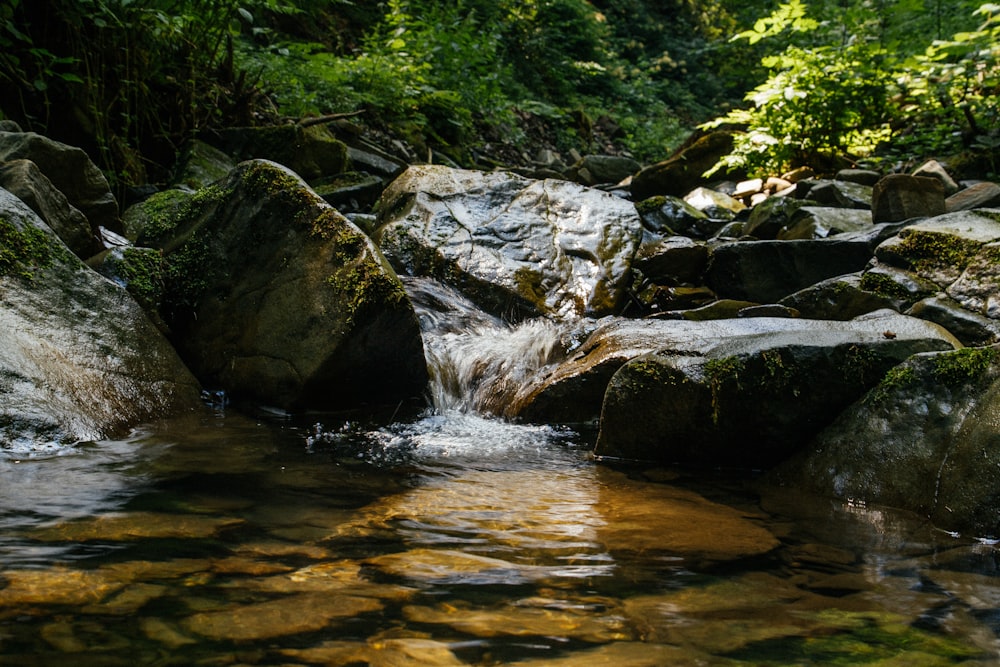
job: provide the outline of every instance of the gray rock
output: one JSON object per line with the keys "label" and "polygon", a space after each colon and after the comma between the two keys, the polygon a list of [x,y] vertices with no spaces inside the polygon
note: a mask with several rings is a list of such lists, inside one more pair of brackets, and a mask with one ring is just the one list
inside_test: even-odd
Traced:
{"label": "gray rock", "polygon": [[938,216],[946,212],[944,187],[938,179],[900,174],[893,174],[883,178],[873,187],[872,202],[873,223],[902,221],[917,218]]}
{"label": "gray rock", "polygon": [[19,159],[0,164],[0,186],[20,199],[32,209],[59,237],[79,258],[86,259],[100,250],[99,246],[86,217],[77,209],[70,204],[66,198],[37,167],[34,163],[28,160]]}
{"label": "gray rock", "polygon": [[902,311],[910,307],[917,301],[934,294],[940,290],[940,286],[933,282],[922,278],[917,274],[891,266],[876,262],[862,274],[859,287],[870,293],[884,298],[890,301],[894,310]]}
{"label": "gray rock", "polygon": [[946,201],[946,208],[948,212],[964,211],[980,208],[995,208],[1000,207],[1000,184],[985,182],[976,183],[948,197]]}
{"label": "gray rock", "polygon": [[683,199],[689,204],[706,214],[712,220],[730,221],[747,208],[742,202],[724,193],[705,187],[699,187],[686,194]]}
{"label": "gray rock", "polygon": [[777,238],[781,240],[812,239],[820,239],[847,232],[855,232],[867,230],[873,228],[871,212],[867,210],[811,206],[804,206],[797,210],[792,215],[786,227],[778,232]]}
{"label": "gray rock", "polygon": [[335,175],[345,171],[348,159],[347,145],[340,141],[322,124],[305,127],[295,124],[273,126],[228,128],[220,130],[204,138],[222,151],[238,160],[262,159],[276,162],[287,167],[307,181]]}
{"label": "gray rock", "polygon": [[779,232],[790,224],[792,216],[803,206],[817,205],[817,202],[786,197],[771,197],[753,208],[743,230],[744,234],[764,240],[772,240],[777,238]]}
{"label": "gray rock", "polygon": [[732,330],[730,321],[713,324],[730,329],[708,349],[693,355],[691,342],[678,349],[662,345],[656,351],[631,360],[615,373],[606,390],[595,454],[601,457],[648,460],[699,466],[768,467],[780,462],[808,443],[835,416],[877,383],[888,370],[915,353],[953,348],[961,345],[950,334],[933,324],[891,312],[844,322],[820,322],[796,319],[754,318],[734,320],[749,325],[744,336]]}
{"label": "gray rock", "polygon": [[828,278],[862,270],[871,258],[874,244],[872,233],[851,233],[838,235],[825,239],[782,241],[771,240],[757,241],[741,241],[722,243],[713,248],[705,283],[721,297],[754,301],[760,303],[774,303],[791,294]]}
{"label": "gray rock", "polygon": [[[703,174],[714,166],[722,157],[731,153],[733,146],[733,134],[728,132],[718,131],[690,140],[668,159],[646,167],[635,174],[630,187],[634,200],[639,201],[659,195],[682,196],[700,185],[704,179]],[[720,172],[719,177],[732,176],[742,180],[743,174],[736,172],[730,174]]]}
{"label": "gray rock", "polygon": [[812,200],[823,206],[843,208],[852,208],[869,210],[872,206],[873,191],[871,187],[843,180],[829,180],[819,179],[802,181],[796,184],[794,196],[799,199],[807,199]]}
{"label": "gray rock", "polygon": [[193,140],[184,152],[177,177],[173,181],[176,186],[195,191],[207,186],[226,177],[236,165],[237,161],[226,153],[200,140]]}
{"label": "gray rock", "polygon": [[844,412],[796,457],[775,470],[769,477],[770,482],[872,504],[888,505],[928,516],[940,528],[982,537],[1000,537],[1000,522],[996,511],[1000,498],[996,471],[1000,463],[1000,434],[995,425],[1000,408],[1000,355],[995,347],[918,355],[888,372],[874,389]]}
{"label": "gray rock", "polygon": [[175,333],[179,351],[206,386],[225,388],[234,396],[285,409],[343,409],[365,404],[393,403],[419,395],[425,388],[427,375],[417,318],[400,282],[368,237],[306,186],[295,174],[272,162],[252,161],[239,164],[226,180],[195,194],[168,217],[155,234],[144,234],[142,242],[165,250],[166,275],[162,314]]}
{"label": "gray rock", "polygon": [[584,315],[600,316],[614,313],[624,304],[625,290],[631,280],[631,264],[642,237],[642,227],[633,204],[609,194],[561,180],[534,181],[505,172],[486,173],[435,166],[412,167],[388,187],[378,205],[381,226],[377,235],[379,244],[394,266],[404,274],[432,276],[458,288],[486,311],[516,320],[528,315],[544,314],[559,318],[574,318]]}
{"label": "gray rock", "polygon": [[793,308],[804,318],[823,320],[849,320],[865,314],[884,309],[900,310],[902,304],[898,300],[861,288],[862,273],[858,272],[827,279],[781,299],[780,304]]}
{"label": "gray rock", "polygon": [[934,178],[940,181],[944,190],[946,196],[954,195],[959,189],[959,186],[947,171],[944,166],[935,160],[929,160],[912,172],[913,176]]}
{"label": "gray rock", "polygon": [[707,265],[709,252],[706,245],[683,236],[675,236],[664,239],[643,243],[636,254],[633,267],[641,272],[646,279],[661,284],[672,284],[695,283],[699,281]]}
{"label": "gray rock", "polygon": [[571,179],[588,186],[595,186],[601,184],[617,184],[641,170],[641,165],[632,158],[606,155],[586,155],[580,161],[573,165],[567,175]]}
{"label": "gray rock", "polygon": [[870,187],[874,186],[882,177],[881,173],[873,170],[859,169],[842,169],[836,173],[836,180],[858,184]]}
{"label": "gray rock", "polygon": [[951,332],[964,346],[981,346],[990,345],[1000,342],[1000,322],[966,310],[957,302],[943,295],[926,298],[914,304],[906,314],[936,323]]}
{"label": "gray rock", "polygon": [[0,375],[0,447],[27,457],[58,444],[119,436],[138,423],[200,408],[199,385],[158,330],[151,324],[142,310],[124,290],[83,265],[24,203],[0,188],[0,235],[15,259],[0,263]]}
{"label": "gray rock", "polygon": [[0,132],[0,162],[26,158],[35,163],[39,169],[66,198],[69,203],[85,215],[89,222],[92,230],[95,234],[100,226],[121,233],[118,204],[111,191],[107,179],[82,149],[69,146],[34,133],[18,133]]}
{"label": "gray rock", "polygon": [[647,231],[657,236],[667,236],[682,235],[700,239],[708,239],[716,233],[724,223],[711,220],[707,215],[679,197],[667,196],[657,196],[640,202],[636,207],[643,225]]}
{"label": "gray rock", "polygon": [[339,210],[344,213],[370,209],[376,203],[385,187],[386,183],[381,177],[361,172],[346,172],[336,176],[320,180],[312,184],[313,189],[326,201]]}

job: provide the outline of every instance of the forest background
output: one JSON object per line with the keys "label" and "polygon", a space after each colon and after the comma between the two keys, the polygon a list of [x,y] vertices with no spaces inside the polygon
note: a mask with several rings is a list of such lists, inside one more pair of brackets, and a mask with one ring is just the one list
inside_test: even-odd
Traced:
{"label": "forest background", "polygon": [[[723,126],[740,131],[728,165],[742,167],[751,175],[773,174],[830,155],[884,169],[931,157],[944,157],[978,175],[996,176],[1000,129],[1000,5],[964,0],[665,0],[293,0],[0,0],[0,117],[87,150],[118,189],[149,182],[166,182],[189,141],[211,128],[271,124],[344,113],[365,132],[381,133],[468,167],[528,158],[541,144],[560,151],[625,153],[647,164],[664,158],[698,127]],[[507,156],[486,147],[507,147]]]}

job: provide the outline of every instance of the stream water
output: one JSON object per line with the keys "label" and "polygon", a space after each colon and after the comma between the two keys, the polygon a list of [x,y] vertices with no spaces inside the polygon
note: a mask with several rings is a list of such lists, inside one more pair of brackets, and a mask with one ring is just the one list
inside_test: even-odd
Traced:
{"label": "stream water", "polygon": [[918,518],[880,508],[760,491],[745,475],[691,475],[671,469],[613,469],[590,460],[591,432],[544,426],[519,425],[484,416],[480,407],[546,363],[564,332],[536,323],[509,328],[455,302],[427,309],[428,292],[422,312],[437,409],[420,415],[379,418],[315,415],[306,419],[250,418],[227,408],[146,426],[124,440],[89,443],[41,452],[0,450],[0,665],[583,665],[988,665],[1000,662],[1000,585],[995,545],[942,532]]}

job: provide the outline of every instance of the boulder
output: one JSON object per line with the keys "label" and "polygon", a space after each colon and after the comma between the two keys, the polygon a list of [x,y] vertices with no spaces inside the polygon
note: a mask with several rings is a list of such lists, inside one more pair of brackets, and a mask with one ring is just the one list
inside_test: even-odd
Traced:
{"label": "boulder", "polygon": [[865,314],[884,309],[900,310],[901,305],[898,299],[888,297],[861,287],[862,273],[858,272],[827,279],[792,294],[780,300],[780,304],[793,308],[804,318],[822,320],[849,320]]}
{"label": "boulder", "polygon": [[86,259],[100,250],[99,245],[87,219],[81,212],[70,204],[66,198],[38,168],[34,163],[28,160],[19,159],[0,164],[0,186],[20,199],[36,213],[79,258]]}
{"label": "boulder", "polygon": [[[713,168],[720,159],[733,151],[733,136],[731,132],[715,131],[700,137],[684,146],[668,159],[644,168],[634,175],[630,188],[635,202],[659,195],[683,196],[702,183],[706,172]],[[723,177],[728,174],[718,174]]]}
{"label": "boulder", "polygon": [[601,184],[616,184],[623,181],[639,171],[642,165],[630,157],[603,155],[586,155],[571,167],[567,175],[569,179],[588,186],[595,186]]}
{"label": "boulder", "polygon": [[903,221],[915,218],[937,216],[946,212],[944,187],[939,179],[901,174],[891,174],[882,179],[873,187],[871,207],[874,223]]}
{"label": "boulder", "polygon": [[14,456],[30,456],[62,444],[120,436],[139,423],[200,407],[199,385],[164,338],[126,291],[86,267],[24,203],[4,189],[0,191],[0,289],[0,449],[10,450]]}
{"label": "boulder", "polygon": [[1000,410],[1000,348],[990,347],[918,355],[892,370],[862,399],[853,404],[815,438],[801,453],[769,474],[769,482],[871,504],[889,505],[928,516],[939,528],[980,537],[1000,537],[1000,520],[996,511],[1000,498],[1000,486],[996,472],[1000,464],[1000,436],[995,419]]}
{"label": "boulder", "polygon": [[871,210],[873,191],[872,187],[848,181],[819,179],[802,181],[798,183],[794,195],[797,199],[808,199],[814,201],[823,206],[842,208]]}
{"label": "boulder", "polygon": [[601,316],[614,313],[623,305],[631,276],[631,263],[642,237],[642,226],[633,204],[610,194],[561,180],[534,181],[506,172],[487,173],[436,166],[411,167],[387,188],[379,203],[378,243],[391,262],[401,273],[435,277],[455,287],[488,312],[516,320],[538,314],[570,319],[582,316]]}
{"label": "boulder", "polygon": [[959,186],[950,175],[942,164],[935,160],[929,160],[912,172],[912,176],[933,178],[941,182],[945,195],[950,196],[958,192]]}
{"label": "boulder", "polygon": [[980,208],[1000,208],[1000,185],[992,182],[979,182],[946,198],[946,208],[948,212],[964,211]]}
{"label": "boulder", "polygon": [[862,270],[870,260],[873,248],[879,237],[877,231],[840,234],[824,239],[781,241],[774,240],[725,242],[713,247],[705,283],[721,297],[767,303],[776,302],[791,294],[828,278]]}
{"label": "boulder", "polygon": [[175,186],[192,191],[198,190],[226,177],[236,165],[237,161],[226,153],[203,141],[193,140],[185,149],[182,154],[177,175],[173,180]]}
{"label": "boulder", "polygon": [[875,262],[861,274],[860,288],[876,296],[885,298],[892,304],[891,308],[898,311],[902,311],[908,308],[918,301],[934,294],[940,290],[939,286],[933,282],[922,278],[918,275],[905,270]]}
{"label": "boulder", "polygon": [[385,187],[386,183],[381,177],[362,172],[345,172],[336,176],[320,179],[312,184],[313,189],[326,201],[342,212],[346,213],[364,210],[370,210],[377,201]]}
{"label": "boulder", "polygon": [[882,178],[882,174],[878,171],[862,169],[851,168],[849,169],[842,169],[837,172],[835,180],[872,187]]}
{"label": "boulder", "polygon": [[701,239],[708,239],[718,232],[723,223],[711,220],[707,215],[679,197],[667,196],[656,196],[640,202],[635,206],[643,225],[647,231],[658,236],[672,236],[677,234]]}
{"label": "boulder", "polygon": [[789,226],[792,217],[801,207],[816,205],[817,202],[786,197],[771,197],[752,209],[743,230],[745,235],[764,240],[774,240],[781,230]]}
{"label": "boulder", "polygon": [[99,227],[104,227],[116,232],[121,233],[118,204],[104,175],[82,149],[69,146],[32,132],[22,133],[0,132],[0,162],[22,159],[30,160],[66,198],[70,204],[79,210],[88,219],[92,231],[96,233]]}
{"label": "boulder", "polygon": [[704,187],[700,187],[693,190],[684,196],[684,201],[705,214],[712,220],[731,221],[742,211],[746,209],[746,205],[728,194]]}
{"label": "boulder", "polygon": [[679,348],[661,345],[656,351],[630,360],[615,373],[607,387],[595,453],[602,458],[651,460],[686,465],[760,468],[776,465],[805,445],[840,412],[876,384],[887,371],[915,353],[951,349],[961,344],[937,325],[894,313],[882,312],[847,322],[821,322],[797,319],[753,318],[735,321],[747,324],[747,334],[730,333],[703,352],[691,354],[691,342]]}
{"label": "boulder", "polygon": [[797,209],[788,222],[787,226],[778,232],[777,238],[781,240],[812,239],[819,239],[847,232],[856,232],[868,230],[873,227],[870,211],[847,208],[838,208],[814,206],[804,206]]}
{"label": "boulder", "polygon": [[143,244],[163,249],[166,266],[162,312],[183,357],[204,384],[228,390],[235,397],[286,409],[341,409],[366,404],[395,403],[418,395],[425,389],[427,374],[417,318],[400,282],[372,242],[356,226],[332,208],[292,172],[270,161],[250,161],[239,164],[227,179],[201,191],[170,208],[139,237]]}
{"label": "boulder", "polygon": [[646,279],[659,284],[671,284],[698,283],[707,265],[709,251],[706,245],[684,236],[674,236],[663,239],[642,243],[633,262],[633,267],[641,272]]}
{"label": "boulder", "polygon": [[960,304],[944,295],[936,295],[918,301],[908,310],[906,314],[933,322],[948,330],[965,346],[982,346],[1000,343],[1000,322],[966,310]]}
{"label": "boulder", "polygon": [[348,160],[347,146],[339,140],[323,125],[304,127],[298,123],[274,126],[229,128],[216,131],[210,135],[206,135],[205,139],[238,161],[254,159],[270,160],[286,166],[307,181],[335,175],[345,171]]}

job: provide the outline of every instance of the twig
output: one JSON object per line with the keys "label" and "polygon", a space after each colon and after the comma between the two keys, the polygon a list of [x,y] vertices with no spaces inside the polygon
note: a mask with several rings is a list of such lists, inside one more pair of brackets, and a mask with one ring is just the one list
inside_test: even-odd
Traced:
{"label": "twig", "polygon": [[305,128],[321,124],[329,123],[334,121],[359,115],[365,113],[365,108],[351,112],[347,112],[325,115],[320,117],[304,118],[298,121],[298,126]]}

